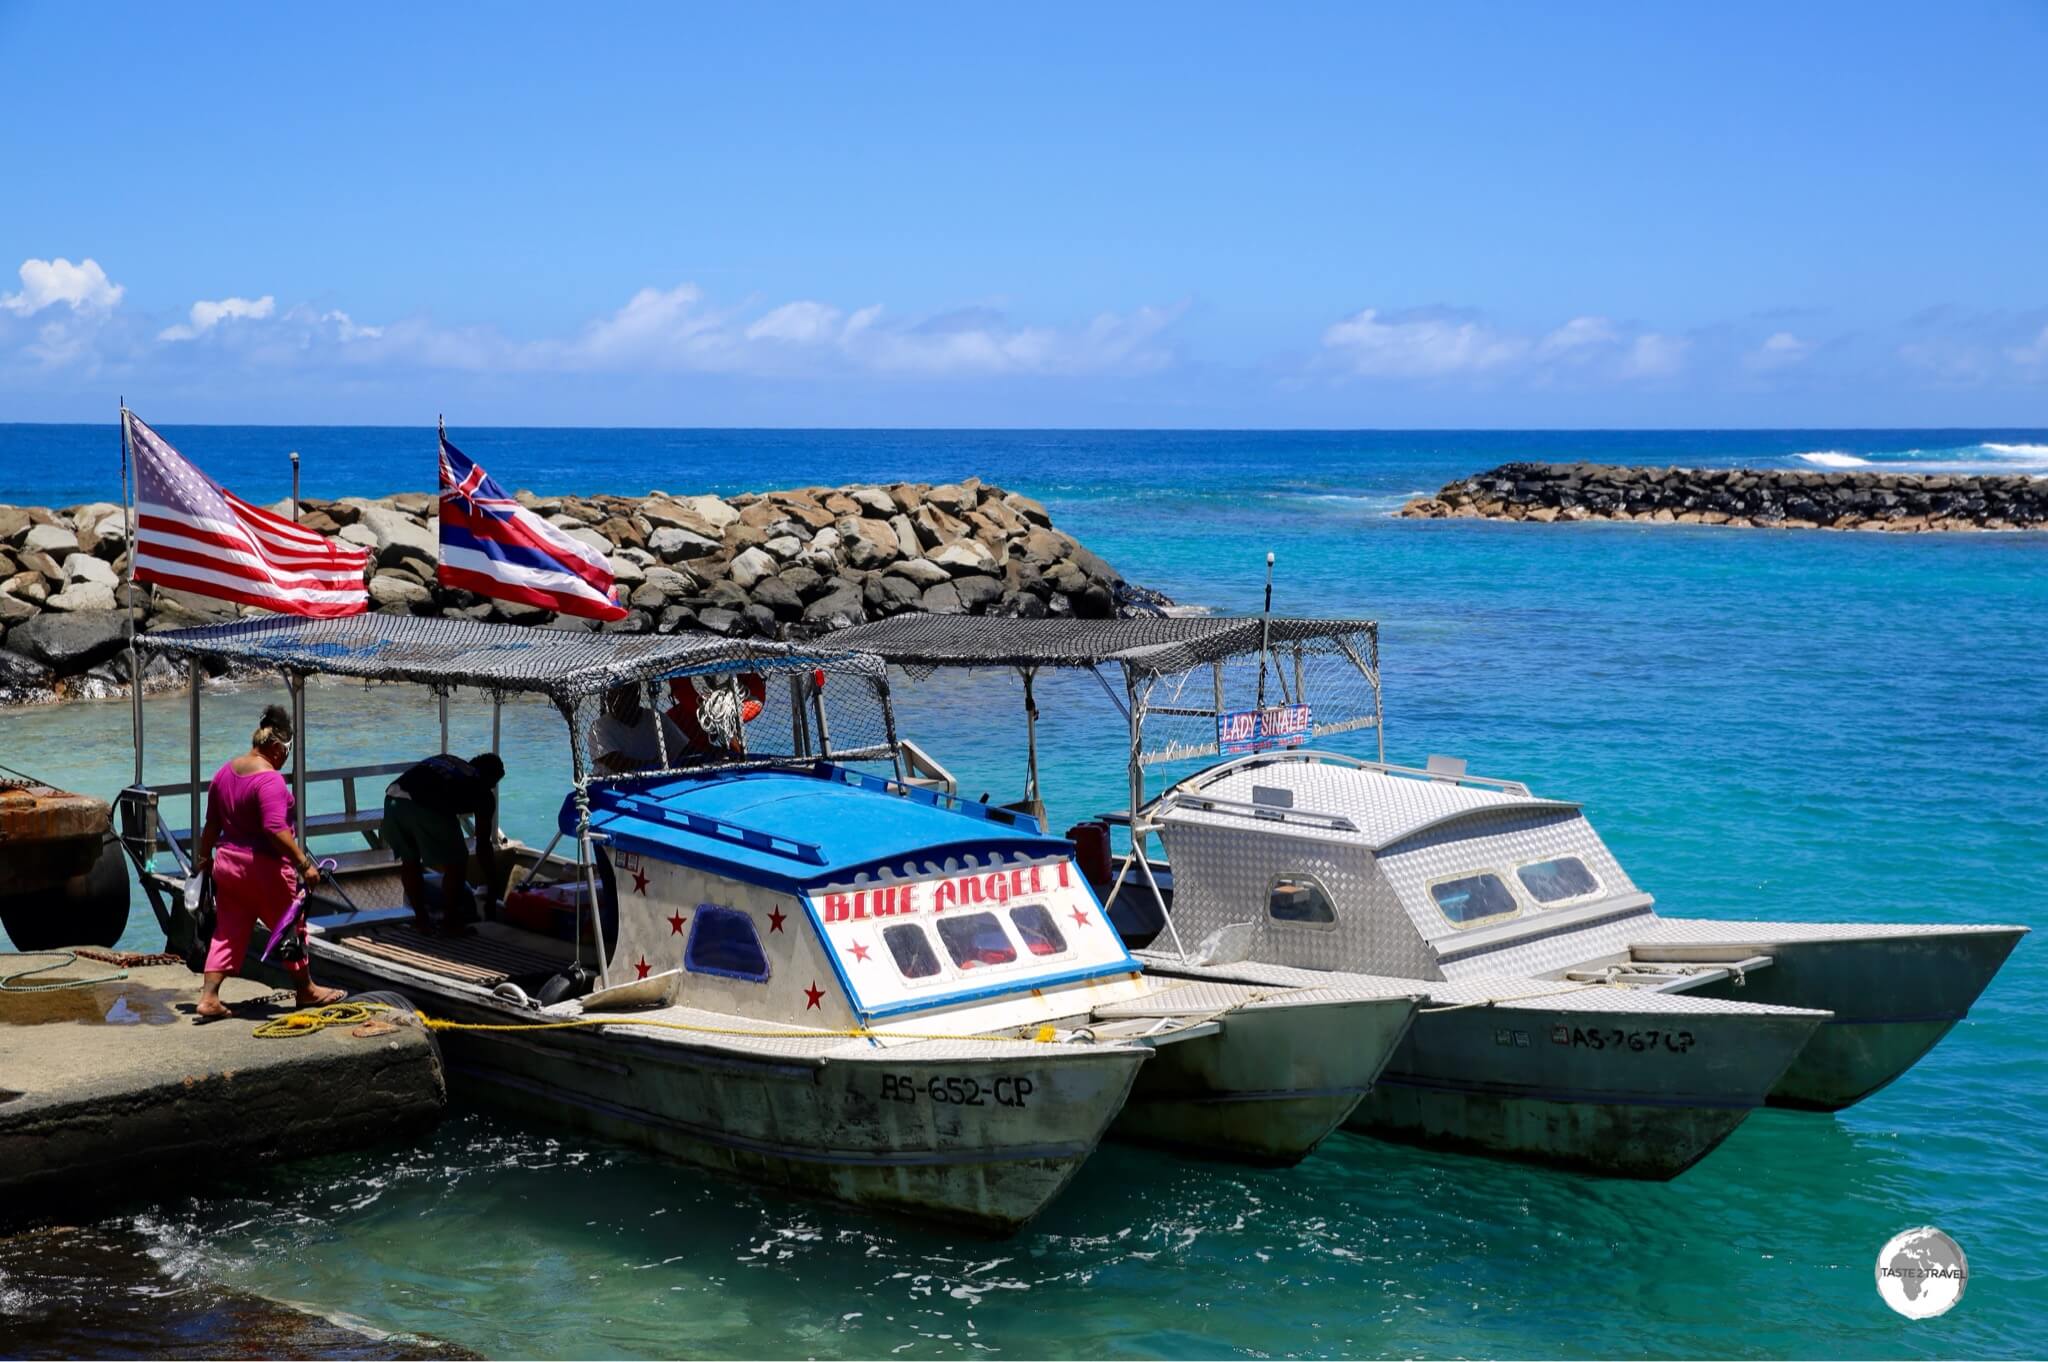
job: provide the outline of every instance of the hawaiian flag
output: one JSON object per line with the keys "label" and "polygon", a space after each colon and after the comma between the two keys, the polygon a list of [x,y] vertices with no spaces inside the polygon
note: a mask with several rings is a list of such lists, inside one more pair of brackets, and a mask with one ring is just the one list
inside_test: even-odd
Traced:
{"label": "hawaiian flag", "polygon": [[337,542],[233,495],[191,464],[145,423],[124,410],[129,445],[137,472],[137,519],[132,580],[305,617],[333,617],[364,613],[369,605],[365,582],[369,550]]}
{"label": "hawaiian flag", "polygon": [[525,603],[568,615],[605,620],[621,619],[627,613],[616,600],[613,575],[603,555],[517,503],[478,465],[447,441],[444,428],[440,434],[440,584],[489,597]]}

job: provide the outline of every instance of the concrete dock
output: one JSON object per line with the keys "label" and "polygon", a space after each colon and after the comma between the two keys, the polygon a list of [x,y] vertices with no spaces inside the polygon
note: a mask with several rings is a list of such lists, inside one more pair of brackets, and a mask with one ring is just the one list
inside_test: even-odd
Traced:
{"label": "concrete dock", "polygon": [[[56,1201],[73,1208],[81,1195],[119,1192],[170,1177],[183,1182],[214,1167],[225,1173],[253,1159],[288,1158],[368,1145],[432,1124],[446,1108],[446,1084],[438,1047],[426,1031],[395,1010],[370,1027],[338,1026],[286,1038],[260,1038],[252,1033],[261,1022],[295,1011],[289,999],[258,983],[230,979],[221,994],[237,1015],[201,1025],[192,1018],[200,980],[180,963],[122,966],[81,957],[67,966],[16,980],[14,988],[125,973],[125,979],[39,992],[0,991],[0,1221],[26,1216]],[[61,960],[61,955],[0,955],[0,977]]]}

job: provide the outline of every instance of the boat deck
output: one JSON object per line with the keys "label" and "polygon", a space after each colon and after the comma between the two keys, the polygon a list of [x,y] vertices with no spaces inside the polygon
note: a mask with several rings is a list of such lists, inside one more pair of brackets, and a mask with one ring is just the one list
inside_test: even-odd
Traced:
{"label": "boat deck", "polygon": [[551,977],[574,958],[569,944],[496,923],[478,923],[472,935],[446,937],[424,932],[411,923],[386,923],[328,937],[334,946],[489,989],[504,981]]}

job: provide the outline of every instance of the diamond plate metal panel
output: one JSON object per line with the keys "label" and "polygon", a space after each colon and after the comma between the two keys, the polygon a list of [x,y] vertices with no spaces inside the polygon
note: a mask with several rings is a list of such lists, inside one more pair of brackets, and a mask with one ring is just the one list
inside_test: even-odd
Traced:
{"label": "diamond plate metal panel", "polygon": [[[1273,824],[1234,818],[1170,822],[1163,832],[1174,874],[1174,924],[1191,951],[1207,934],[1244,921],[1259,924],[1253,958],[1297,968],[1423,978],[1439,978],[1432,956],[1363,844],[1293,834]],[[1282,875],[1312,875],[1330,895],[1338,920],[1326,926],[1271,921],[1267,911],[1271,883]]]}
{"label": "diamond plate metal panel", "polygon": [[[1490,789],[1392,775],[1341,764],[1283,761],[1228,773],[1200,787],[1199,794],[1251,804],[1255,787],[1280,788],[1292,793],[1294,809],[1340,816],[1349,820],[1358,832],[1340,835],[1373,848],[1386,848],[1407,835],[1446,818],[1469,812],[1514,809],[1561,811],[1576,809],[1576,805]],[[1243,817],[1180,806],[1167,815],[1171,822],[1244,823]]]}

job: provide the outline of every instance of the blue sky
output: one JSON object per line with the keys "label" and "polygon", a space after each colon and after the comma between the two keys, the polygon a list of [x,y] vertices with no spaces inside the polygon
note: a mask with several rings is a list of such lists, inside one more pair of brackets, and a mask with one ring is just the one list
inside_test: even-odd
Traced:
{"label": "blue sky", "polygon": [[2048,425],[2048,5],[1121,6],[67,6],[0,3],[0,420],[104,420],[120,393],[156,421],[418,423],[441,409],[475,424],[1411,427]]}

